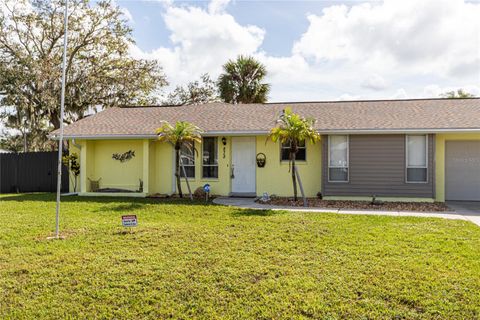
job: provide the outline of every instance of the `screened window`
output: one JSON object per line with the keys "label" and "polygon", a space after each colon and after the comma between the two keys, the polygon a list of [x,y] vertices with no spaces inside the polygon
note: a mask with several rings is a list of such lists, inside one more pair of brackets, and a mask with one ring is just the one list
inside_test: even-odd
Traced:
{"label": "screened window", "polygon": [[328,171],[329,181],[334,182],[348,182],[349,176],[349,162],[348,149],[349,139],[347,135],[331,135],[328,139],[329,148],[328,149]]}
{"label": "screened window", "polygon": [[[189,178],[195,178],[195,165],[194,148],[194,144],[192,143],[185,143],[182,147],[180,151],[181,157],[182,162],[185,169],[186,175]],[[181,176],[181,177],[185,177],[183,170],[182,169],[180,170]]]}
{"label": "screened window", "polygon": [[202,145],[202,174],[203,178],[218,178],[218,154],[217,137],[204,137]]}
{"label": "screened window", "polygon": [[[305,141],[301,141],[299,144],[297,153],[295,159],[301,161],[306,161],[306,148]],[[288,143],[282,143],[281,150],[281,161],[289,161],[290,159],[290,144]]]}
{"label": "screened window", "polygon": [[427,182],[427,171],[428,167],[427,162],[427,135],[406,135],[406,160],[407,182],[411,182],[415,183],[422,182]]}

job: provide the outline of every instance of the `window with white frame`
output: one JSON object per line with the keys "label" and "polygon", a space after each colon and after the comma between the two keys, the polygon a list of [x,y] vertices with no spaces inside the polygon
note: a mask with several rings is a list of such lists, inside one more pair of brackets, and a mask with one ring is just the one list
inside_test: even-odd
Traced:
{"label": "window with white frame", "polygon": [[[297,146],[297,151],[295,159],[298,161],[306,161],[306,149],[305,140],[301,141],[300,140],[298,147]],[[281,148],[281,161],[289,161],[290,159],[290,143],[282,143]]]}
{"label": "window with white frame", "polygon": [[346,135],[330,135],[328,138],[328,180],[331,182],[348,182],[349,178],[349,137]]}
{"label": "window with white frame", "polygon": [[217,137],[204,137],[202,145],[202,178],[218,178],[218,154]]}
{"label": "window with white frame", "polygon": [[406,135],[406,175],[407,173],[406,181],[413,183],[423,183],[427,182],[428,161],[427,150],[427,135]]}
{"label": "window with white frame", "polygon": [[[186,176],[189,178],[195,178],[195,162],[194,143],[192,142],[187,142],[182,145],[181,151],[180,149],[181,158],[184,169],[185,167]],[[182,168],[180,171],[181,177],[185,177],[183,170]]]}

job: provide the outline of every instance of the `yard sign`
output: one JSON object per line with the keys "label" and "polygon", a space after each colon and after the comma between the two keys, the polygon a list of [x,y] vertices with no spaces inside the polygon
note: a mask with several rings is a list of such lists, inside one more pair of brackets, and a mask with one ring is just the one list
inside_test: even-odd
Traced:
{"label": "yard sign", "polygon": [[123,215],[122,218],[122,225],[125,227],[132,227],[137,226],[137,216],[135,215]]}

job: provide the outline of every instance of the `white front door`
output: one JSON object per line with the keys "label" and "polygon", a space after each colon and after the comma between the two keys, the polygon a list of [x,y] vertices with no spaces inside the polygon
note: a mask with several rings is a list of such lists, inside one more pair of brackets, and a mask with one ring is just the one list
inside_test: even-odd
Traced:
{"label": "white front door", "polygon": [[232,193],[256,193],[255,172],[256,168],[255,151],[255,137],[232,137]]}

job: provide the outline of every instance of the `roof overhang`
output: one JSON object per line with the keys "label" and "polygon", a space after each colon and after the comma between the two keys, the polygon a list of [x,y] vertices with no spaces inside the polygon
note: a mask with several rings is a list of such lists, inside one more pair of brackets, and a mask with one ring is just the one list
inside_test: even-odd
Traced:
{"label": "roof overhang", "polygon": [[[158,137],[158,136],[154,134],[146,135],[114,135],[104,134],[100,134],[98,135],[65,135],[62,137],[66,140],[74,139],[85,140],[128,140],[149,139],[154,139]],[[55,140],[59,140],[59,136],[57,135],[50,135],[50,139]]]}
{"label": "roof overhang", "polygon": [[[417,133],[422,134],[447,133],[480,133],[480,128],[431,128],[425,129],[409,128],[407,129],[343,129],[321,130],[316,130],[321,134],[413,134]],[[103,134],[97,135],[64,135],[64,139],[68,140],[72,139],[95,140],[122,140],[155,139],[159,136],[155,134],[131,134],[127,135]],[[246,136],[267,135],[270,131],[260,130],[256,130],[252,131],[208,131],[203,133],[202,136]],[[52,135],[49,137],[54,140],[58,140],[60,136]]]}
{"label": "roof overhang", "polygon": [[317,130],[321,134],[412,134],[419,133],[423,134],[446,133],[480,133],[480,128],[428,128],[424,129],[414,128],[409,128],[407,129],[344,129],[322,130]]}
{"label": "roof overhang", "polygon": [[[98,135],[64,135],[64,139],[69,140],[69,139],[90,140],[123,140],[130,139],[128,140],[137,139],[155,139],[159,136],[155,134],[129,135],[100,134]],[[210,131],[202,133],[202,136],[248,136],[265,135],[269,133],[269,131],[264,131],[258,130],[256,131]],[[59,139],[59,135],[51,135],[49,139],[57,140]]]}

